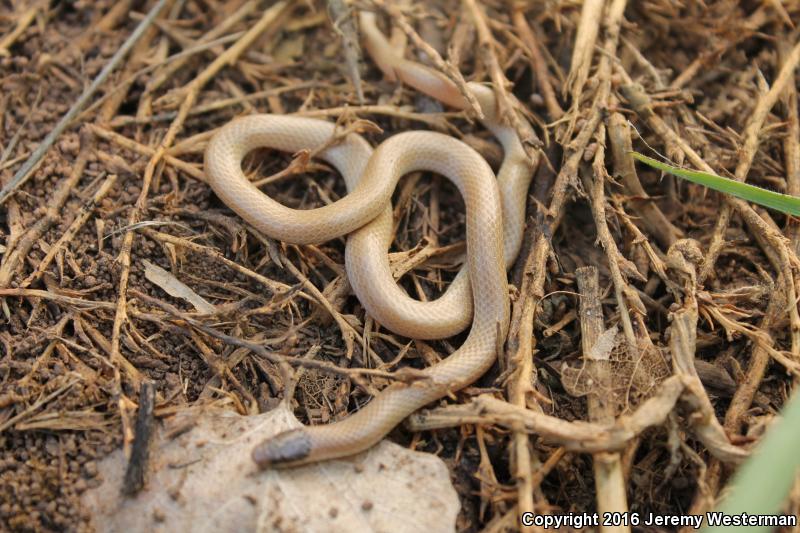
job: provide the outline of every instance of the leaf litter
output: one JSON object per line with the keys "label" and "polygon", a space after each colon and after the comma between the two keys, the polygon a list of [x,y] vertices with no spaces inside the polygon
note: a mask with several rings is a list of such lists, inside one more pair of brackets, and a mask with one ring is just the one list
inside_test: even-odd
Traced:
{"label": "leaf litter", "polygon": [[[525,3],[439,1],[416,6],[397,2],[165,2],[100,2],[14,2],[0,6],[0,183],[8,193],[0,209],[0,528],[18,531],[99,530],[86,498],[99,493],[128,507],[165,493],[158,476],[182,474],[186,493],[205,488],[187,473],[220,461],[223,438],[209,439],[211,454],[192,466],[180,461],[172,443],[163,432],[185,413],[222,403],[232,414],[197,415],[196,425],[254,423],[288,405],[301,423],[325,423],[347,416],[388,383],[418,379],[418,370],[447,356],[463,337],[428,343],[396,337],[366,316],[346,285],[342,240],[315,246],[286,246],[257,233],[220,204],[203,181],[202,152],[212,132],[236,115],[259,112],[325,117],[362,131],[373,145],[399,131],[424,127],[459,137],[496,165],[501,149],[474,121],[474,110],[460,114],[381,76],[359,50],[355,10],[370,8],[408,57],[427,62],[458,83],[492,81],[510,124],[528,116],[539,139],[522,139],[545,156],[531,187],[525,245],[512,272],[512,328],[497,365],[475,384],[415,415],[390,437],[404,448],[437,455],[434,479],[444,484],[443,463],[459,501],[457,516],[443,512],[436,526],[464,531],[515,531],[521,512],[648,511],[674,514],[712,509],[737,463],[746,457],[793,390],[800,368],[800,319],[796,289],[800,226],[796,220],[633,164],[629,151],[664,155],[675,166],[730,178],[794,196],[800,196],[800,126],[797,97],[799,7],[792,3],[605,1]],[[435,176],[409,175],[396,192],[393,270],[409,293],[428,300],[440,294],[463,261],[463,205],[455,189]],[[319,207],[345,194],[342,184],[326,165],[263,150],[249,157],[244,168],[266,192],[292,208]],[[143,458],[143,486],[136,496],[119,496],[128,455]],[[176,501],[161,510],[149,507],[137,517],[151,527],[189,517]],[[114,68],[82,109],[81,95],[110,63]],[[424,481],[414,486],[411,510],[440,501],[424,493]],[[255,527],[268,527],[253,508],[233,498]],[[160,450],[174,451],[178,469],[164,471]],[[231,487],[288,474],[237,476]],[[141,427],[162,435],[142,449]],[[795,489],[784,508],[796,514],[800,504]],[[287,505],[279,508],[291,525],[299,514]],[[249,453],[241,453],[235,463],[250,473]],[[359,516],[358,505],[340,508],[341,517]],[[391,505],[373,486],[372,505]],[[140,417],[151,389],[152,419]],[[591,467],[598,456],[609,467],[601,473]],[[75,116],[59,134],[55,127],[64,116]]]}
{"label": "leaf litter", "polygon": [[259,472],[250,458],[252,447],[262,439],[284,430],[300,427],[301,423],[283,405],[261,415],[242,416],[216,406],[188,408],[174,415],[154,439],[151,447],[154,451],[147,482],[149,489],[130,499],[112,487],[120,487],[127,460],[122,450],[115,451],[97,465],[105,483],[83,494],[83,502],[91,511],[98,531],[123,532],[132,530],[218,532],[256,531],[260,533],[297,531],[340,532],[355,531],[442,532],[453,531],[459,508],[458,496],[451,484],[446,464],[431,454],[416,452],[387,441],[355,457],[296,469]]}

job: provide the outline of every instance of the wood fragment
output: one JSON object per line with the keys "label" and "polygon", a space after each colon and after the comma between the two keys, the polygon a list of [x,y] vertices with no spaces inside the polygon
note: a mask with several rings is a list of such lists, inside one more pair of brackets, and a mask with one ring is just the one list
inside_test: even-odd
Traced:
{"label": "wood fragment", "polygon": [[[612,390],[610,361],[587,358],[587,354],[591,353],[605,329],[602,307],[600,303],[600,292],[598,272],[595,267],[583,267],[576,270],[576,278],[580,295],[580,313],[581,337],[586,371],[596,380],[596,391],[587,397],[590,421],[603,424],[613,424],[615,417],[614,395],[604,392]],[[593,456],[593,465],[596,487],[598,513],[603,517],[607,513],[628,513],[625,478],[623,473],[620,453],[598,453]],[[613,525],[602,524],[599,530],[610,532],[623,532],[630,531],[630,525],[626,523]]]}
{"label": "wood fragment", "polygon": [[144,381],[141,385],[139,392],[139,403],[136,420],[134,440],[130,458],[127,465],[122,488],[122,493],[130,497],[139,493],[145,486],[145,481],[150,459],[150,444],[155,430],[154,426],[155,422],[154,412],[156,396],[156,391],[154,383],[150,381]]}

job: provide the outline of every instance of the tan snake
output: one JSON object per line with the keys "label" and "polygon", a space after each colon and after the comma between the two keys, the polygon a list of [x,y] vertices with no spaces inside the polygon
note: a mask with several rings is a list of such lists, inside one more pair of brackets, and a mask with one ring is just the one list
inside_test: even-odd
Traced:
{"label": "tan snake", "polygon": [[[397,134],[373,150],[363,138],[352,133],[330,147],[335,125],[321,120],[277,115],[254,115],[233,120],[213,136],[205,153],[205,166],[210,184],[221,200],[258,230],[271,237],[291,243],[306,244],[323,242],[347,234],[346,269],[350,283],[367,312],[388,329],[412,338],[429,339],[449,337],[471,324],[469,335],[461,347],[448,358],[424,371],[428,379],[409,384],[391,384],[359,411],[336,423],[286,431],[256,446],[252,457],[261,466],[292,466],[354,454],[372,446],[413,411],[475,381],[493,364],[498,347],[503,344],[508,324],[508,300],[505,270],[514,260],[521,244],[526,193],[533,170],[513,129],[500,125],[492,90],[472,82],[468,86],[475,95],[486,118],[484,123],[504,145],[504,160],[497,180],[485,160],[465,143],[438,133],[418,131]],[[466,205],[467,264],[443,295],[430,303],[413,300],[395,283],[390,270],[387,252],[392,240],[391,194],[400,177],[418,170],[434,171],[448,178],[458,187]],[[329,205],[311,210],[292,210],[267,197],[247,180],[240,166],[245,154],[261,146],[288,152],[323,149],[318,155],[342,173],[349,194]],[[436,71],[404,59],[392,50],[374,23],[373,14],[361,13],[361,25],[368,51],[389,79],[395,76],[451,106],[463,108],[466,102],[453,85]]]}

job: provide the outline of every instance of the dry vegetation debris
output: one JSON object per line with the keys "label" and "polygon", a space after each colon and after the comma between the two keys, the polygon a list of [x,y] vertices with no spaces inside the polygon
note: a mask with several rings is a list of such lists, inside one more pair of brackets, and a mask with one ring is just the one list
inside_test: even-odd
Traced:
{"label": "dry vegetation debris", "polygon": [[[532,154],[543,156],[531,189],[524,249],[509,277],[514,287],[511,331],[497,364],[484,378],[393,432],[393,439],[447,460],[463,506],[457,526],[465,531],[514,529],[519,512],[618,510],[698,513],[711,507],[725,481],[786,400],[800,371],[800,316],[796,307],[800,225],[798,221],[636,166],[626,153],[633,149],[777,190],[800,195],[800,129],[797,82],[799,5],[789,2],[587,0],[582,2],[290,2],[190,0],[96,2],[32,0],[0,3],[0,182],[7,192],[0,211],[0,526],[23,531],[91,528],[77,495],[99,483],[96,461],[118,446],[132,447],[140,391],[155,383],[155,419],[167,419],[185,407],[223,402],[245,415],[268,411],[283,398],[295,399],[295,412],[305,423],[326,423],[355,409],[392,380],[416,380],[415,370],[447,356],[462,339],[425,342],[396,337],[373,322],[350,293],[343,266],[343,240],[308,247],[281,244],[255,232],[219,203],[203,180],[202,152],[213,131],[236,115],[259,112],[326,117],[377,142],[401,130],[427,128],[462,138],[496,166],[502,150],[473,119],[480,110],[455,111],[385,78],[358,50],[354,9],[374,9],[399,48],[443,71],[469,96],[464,80],[492,82],[501,109]],[[396,236],[391,260],[404,288],[423,299],[436,298],[464,260],[462,202],[450,184],[420,172],[403,180],[395,195]],[[345,192],[335,172],[309,157],[263,152],[252,155],[246,168],[263,190],[289,206],[308,208],[331,202]],[[24,181],[11,181],[53,131],[54,142]],[[74,104],[114,57],[120,60],[82,108]],[[534,123],[533,137],[520,126],[520,112]],[[72,111],[62,133],[55,126]]]}

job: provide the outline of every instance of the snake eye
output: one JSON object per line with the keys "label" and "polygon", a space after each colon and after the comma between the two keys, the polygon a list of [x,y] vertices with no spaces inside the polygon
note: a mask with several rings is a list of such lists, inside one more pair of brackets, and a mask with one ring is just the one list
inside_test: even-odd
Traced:
{"label": "snake eye", "polygon": [[262,442],[253,449],[251,455],[256,464],[261,468],[292,466],[302,463],[308,456],[311,450],[311,438],[304,429],[294,429],[280,433]]}

